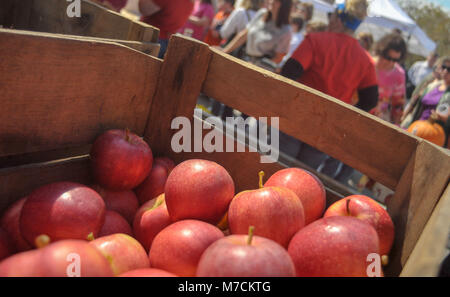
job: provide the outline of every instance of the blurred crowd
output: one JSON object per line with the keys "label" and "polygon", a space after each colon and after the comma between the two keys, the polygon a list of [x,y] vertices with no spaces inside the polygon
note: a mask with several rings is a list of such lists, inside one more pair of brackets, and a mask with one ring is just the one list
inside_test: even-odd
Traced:
{"label": "blurred crowd", "polygon": [[[328,23],[313,21],[314,7],[311,3],[292,0],[139,0],[139,9],[142,16],[141,20],[160,29],[160,58],[164,56],[171,34],[178,33],[198,39],[230,55],[297,81],[370,113],[403,129],[407,129],[417,121],[426,121],[430,126],[439,125],[445,134],[443,140],[435,144],[448,148],[450,91],[450,57],[439,57],[437,52],[432,52],[426,60],[416,62],[407,70],[404,64],[408,53],[407,44],[400,30],[396,29],[375,42],[370,33],[354,33],[367,14],[368,0],[347,0],[335,5],[335,10],[328,14]],[[301,144],[301,148],[297,156],[301,161],[336,178],[347,178],[351,168],[305,144]],[[106,0],[118,10],[126,4],[126,0]],[[222,116],[230,115],[230,110],[221,108]],[[427,134],[416,129],[414,133],[423,138]]]}

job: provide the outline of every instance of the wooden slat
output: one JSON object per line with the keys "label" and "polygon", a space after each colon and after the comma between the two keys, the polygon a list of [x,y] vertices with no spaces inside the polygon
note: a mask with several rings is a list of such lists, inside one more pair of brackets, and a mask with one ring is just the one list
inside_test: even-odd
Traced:
{"label": "wooden slat", "polygon": [[0,29],[0,70],[0,97],[2,101],[0,112],[0,156],[66,148],[92,143],[97,135],[107,129],[114,128],[127,128],[136,133],[143,135],[161,64],[160,60],[116,44],[104,42],[96,42],[59,38],[44,37],[38,33],[20,32]]}
{"label": "wooden slat", "polygon": [[29,194],[31,191],[40,186],[48,183],[60,181],[71,181],[89,185],[91,181],[89,173],[89,160],[87,155],[78,157],[61,160],[57,160],[44,163],[38,163],[4,169],[0,169],[0,213],[15,201]]}
{"label": "wooden slat", "polygon": [[411,158],[396,190],[394,195],[387,205],[387,209],[394,222],[395,230],[395,237],[394,244],[391,255],[391,262],[385,271],[390,275],[398,275],[408,259],[423,229],[440,197],[447,186],[450,176],[450,156],[447,150],[438,147],[426,141],[421,141],[416,151]]}
{"label": "wooden slat", "polygon": [[279,117],[280,129],[287,134],[299,139],[340,160],[392,189],[396,186],[407,163],[419,140],[410,136],[398,128],[342,102],[298,83],[233,58],[212,48],[213,53],[206,80],[203,87],[203,93],[240,111],[257,118],[261,116],[270,117]]}
{"label": "wooden slat", "polygon": [[[44,32],[40,32],[38,36],[55,38],[55,37],[74,40],[88,41],[97,42],[102,42],[115,43],[123,45],[139,51],[152,56],[157,57],[160,49],[160,44],[151,42],[143,42],[131,40],[127,40],[113,39],[85,36],[73,35],[53,33]],[[25,30],[18,30],[13,32],[22,33],[27,33],[29,34],[33,31]]]}
{"label": "wooden slat", "polygon": [[157,88],[150,112],[144,137],[156,154],[163,154],[170,149],[171,138],[174,132],[171,128],[171,123],[174,118],[178,116],[185,116],[192,120],[194,110],[197,100],[199,94],[206,75],[210,57],[209,47],[204,43],[176,34],[171,37],[169,45],[161,71],[159,76]]}
{"label": "wooden slat", "polygon": [[417,243],[403,269],[400,276],[411,276],[415,277],[432,276],[437,276],[439,272],[439,268],[443,260],[447,254],[447,243],[449,242],[450,228],[450,186],[448,186],[444,194],[440,199],[424,229]]}
{"label": "wooden slat", "polygon": [[[115,39],[140,41],[156,43],[159,35],[159,29],[141,22],[131,20],[120,15],[119,13],[106,9],[102,6],[90,1],[81,0],[81,17],[74,17],[72,18],[67,15],[67,7],[72,3],[65,0],[47,0],[43,1],[23,0],[16,0],[14,4],[16,16],[14,22],[14,28],[44,32],[65,34],[86,36]],[[20,2],[31,3],[31,11],[28,15],[24,15],[25,11]]]}

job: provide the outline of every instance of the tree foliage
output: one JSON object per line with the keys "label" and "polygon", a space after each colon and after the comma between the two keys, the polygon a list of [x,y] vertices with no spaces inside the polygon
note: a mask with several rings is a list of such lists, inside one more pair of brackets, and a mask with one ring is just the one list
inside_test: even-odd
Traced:
{"label": "tree foliage", "polygon": [[440,55],[450,55],[450,13],[439,6],[429,2],[418,0],[396,0],[400,6],[418,25],[428,36],[431,39],[437,44],[437,50]]}

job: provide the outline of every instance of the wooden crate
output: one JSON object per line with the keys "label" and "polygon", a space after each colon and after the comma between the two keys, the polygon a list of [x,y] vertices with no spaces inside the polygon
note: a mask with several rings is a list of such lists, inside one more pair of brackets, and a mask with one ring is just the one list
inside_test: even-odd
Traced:
{"label": "wooden crate", "polygon": [[[112,43],[42,36],[29,33],[18,34],[0,30],[0,68],[0,95],[3,103],[0,112],[0,189],[0,211],[36,187],[49,182],[68,180],[90,183],[88,151],[95,137],[110,128],[128,128],[145,138],[156,156],[165,155],[178,162],[192,158],[200,158],[216,161],[224,166],[235,180],[236,191],[257,188],[257,172],[264,170],[268,176],[284,166],[278,163],[260,163],[260,154],[256,152],[190,152],[176,153],[171,150],[171,139],[176,131],[171,128],[172,119],[182,115],[194,122],[194,111],[199,93],[203,93],[251,116],[279,117],[280,130],[309,144],[342,161],[394,190],[395,194],[387,206],[396,228],[396,235],[390,263],[385,270],[386,275],[436,275],[445,253],[448,235],[450,158],[448,151],[409,134],[377,118],[300,84],[233,58],[194,40],[177,35],[173,35],[164,61]],[[338,194],[327,189],[327,199],[335,199]]]}
{"label": "wooden crate", "polygon": [[67,13],[68,6],[72,3],[65,0],[2,0],[0,3],[0,25],[6,28],[69,35],[74,35],[94,41],[101,39],[104,41],[116,42],[154,56],[158,55],[160,47],[158,43],[159,29],[142,22],[130,19],[116,12],[109,10],[94,2],[85,0],[81,0],[81,17],[69,17]]}

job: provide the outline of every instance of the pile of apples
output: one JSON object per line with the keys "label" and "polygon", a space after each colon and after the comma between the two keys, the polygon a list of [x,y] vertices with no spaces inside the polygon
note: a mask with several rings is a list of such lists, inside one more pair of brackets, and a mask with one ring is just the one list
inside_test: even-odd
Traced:
{"label": "pile of apples", "polygon": [[129,131],[109,130],[98,137],[91,149],[91,172],[96,183],[89,186],[71,182],[58,182],[41,186],[9,207],[0,219],[0,276],[146,276],[220,277],[367,276],[368,254],[388,255],[394,239],[394,227],[391,219],[383,207],[369,197],[357,195],[347,197],[333,204],[326,210],[325,188],[319,179],[309,172],[298,168],[288,168],[276,172],[263,185],[263,174],[260,174],[259,188],[236,193],[233,180],[225,168],[215,162],[197,159],[187,160],[177,165],[169,158],[154,158],[151,149],[143,139]]}

